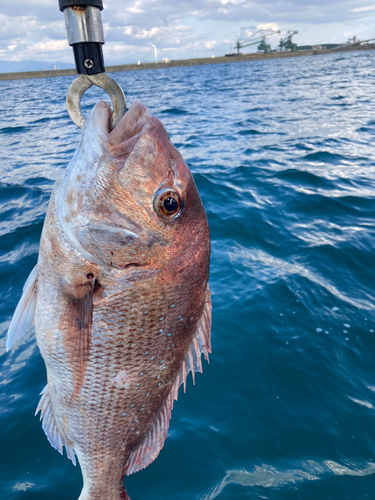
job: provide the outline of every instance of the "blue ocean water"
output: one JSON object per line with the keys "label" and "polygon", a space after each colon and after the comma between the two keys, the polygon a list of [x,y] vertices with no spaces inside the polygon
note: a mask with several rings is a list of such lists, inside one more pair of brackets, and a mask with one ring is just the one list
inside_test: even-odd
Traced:
{"label": "blue ocean water", "polygon": [[[132,500],[234,500],[238,499],[303,500],[362,499],[375,497],[375,283],[374,260],[375,230],[375,51],[289,59],[166,69],[113,74],[129,100],[140,99],[162,122],[192,170],[209,218],[212,242],[211,285],[213,303],[212,356],[193,388],[190,377],[186,394],[181,393],[172,413],[169,437],[157,460],[148,468],[126,479],[125,486]],[[34,413],[47,375],[32,333],[9,353],[5,353],[6,330],[28,275],[37,260],[38,244],[52,186],[71,158],[81,134],[65,110],[65,94],[73,78],[61,78],[0,82],[0,277],[0,497],[5,500],[77,500],[82,486],[80,470],[51,448]],[[83,109],[85,114],[105,93],[92,90],[84,98]]]}

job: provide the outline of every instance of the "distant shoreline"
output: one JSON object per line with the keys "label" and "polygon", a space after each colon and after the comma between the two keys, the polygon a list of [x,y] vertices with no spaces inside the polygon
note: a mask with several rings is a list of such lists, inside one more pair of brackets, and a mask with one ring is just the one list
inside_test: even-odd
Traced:
{"label": "distant shoreline", "polygon": [[[375,44],[364,45],[344,46],[335,49],[315,50],[302,50],[294,52],[275,52],[267,54],[261,53],[255,53],[230,57],[226,56],[211,58],[200,58],[180,60],[173,60],[167,63],[152,63],[130,64],[107,66],[106,71],[107,73],[127,71],[134,71],[150,69],[163,69],[171,67],[203,65],[225,63],[248,62],[260,60],[273,59],[279,59],[293,57],[298,57],[316,55],[322,55],[341,52],[364,50],[375,50]],[[6,73],[0,73],[0,81],[10,80],[42,78],[77,75],[76,69],[63,69],[61,70],[33,71]]]}

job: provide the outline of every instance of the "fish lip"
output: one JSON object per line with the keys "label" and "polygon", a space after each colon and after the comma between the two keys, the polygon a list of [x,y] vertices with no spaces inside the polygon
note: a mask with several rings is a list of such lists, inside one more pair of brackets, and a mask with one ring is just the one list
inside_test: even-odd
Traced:
{"label": "fish lip", "polygon": [[93,111],[93,117],[92,115],[93,123],[94,127],[98,136],[103,139],[107,139],[110,132],[109,129],[109,120],[112,115],[112,111],[109,105],[105,101],[101,101],[97,103]]}
{"label": "fish lip", "polygon": [[121,158],[120,162],[123,166],[124,157],[128,157],[134,149],[135,145],[142,134],[146,126],[149,125],[152,120],[152,116],[147,107],[137,100],[134,100],[124,115],[114,128],[107,133],[106,140],[103,144],[106,154],[111,158],[115,160]]}

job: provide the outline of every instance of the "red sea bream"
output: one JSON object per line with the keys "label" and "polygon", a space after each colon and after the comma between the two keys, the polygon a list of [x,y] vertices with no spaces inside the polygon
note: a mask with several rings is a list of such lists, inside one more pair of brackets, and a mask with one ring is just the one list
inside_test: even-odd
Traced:
{"label": "red sea bream", "polygon": [[79,500],[112,500],[129,499],[122,483],[124,477],[147,466],[157,457],[166,439],[173,403],[189,372],[202,371],[201,352],[208,359],[210,348],[211,307],[208,283],[210,246],[207,218],[192,176],[186,164],[171,142],[161,122],[150,114],[144,105],[135,102],[112,132],[108,131],[109,107],[104,103],[97,104],[85,125],[81,141],[71,162],[53,190],[42,234],[38,262],[28,279],[8,331],[7,349],[11,348],[34,322],[37,342],[46,366],[47,384],[43,390],[38,408],[42,418],[43,428],[51,444],[62,453],[64,448],[74,464],[77,456],[85,482]]}

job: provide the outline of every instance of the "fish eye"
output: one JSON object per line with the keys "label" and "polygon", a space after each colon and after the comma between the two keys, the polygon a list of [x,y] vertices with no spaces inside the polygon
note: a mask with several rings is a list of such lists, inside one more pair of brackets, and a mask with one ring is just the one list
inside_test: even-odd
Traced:
{"label": "fish eye", "polygon": [[154,208],[156,212],[161,218],[166,219],[172,219],[179,215],[182,209],[182,205],[181,198],[178,192],[171,188],[164,188],[156,193],[154,197]]}

